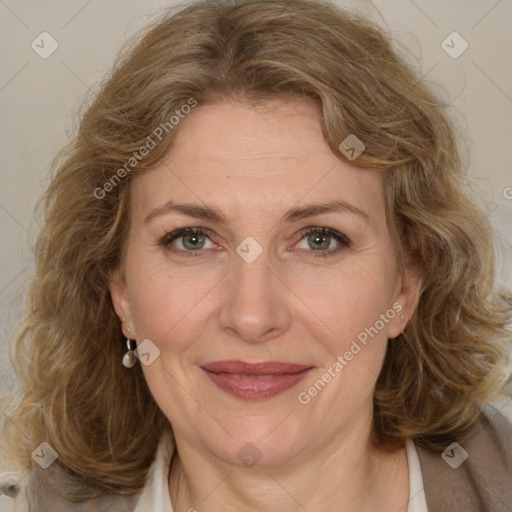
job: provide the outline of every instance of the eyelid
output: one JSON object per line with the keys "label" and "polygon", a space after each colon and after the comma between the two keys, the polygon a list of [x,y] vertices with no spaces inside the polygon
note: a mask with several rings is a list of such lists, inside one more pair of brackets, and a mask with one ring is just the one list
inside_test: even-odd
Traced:
{"label": "eyelid", "polygon": [[188,256],[197,256],[199,252],[205,252],[201,250],[184,250],[171,248],[171,243],[176,240],[185,236],[185,235],[196,234],[203,236],[205,236],[213,242],[214,244],[213,240],[211,240],[213,232],[207,228],[187,226],[188,227],[178,228],[166,233],[159,241],[158,245],[162,245],[163,246],[172,252],[181,254],[188,253]]}
{"label": "eyelid", "polygon": [[[306,236],[314,234],[323,234],[335,239],[341,247],[335,249],[314,251],[305,251],[313,253],[313,256],[325,257],[337,254],[342,250],[351,247],[352,242],[345,234],[335,229],[324,226],[309,226],[301,230],[297,233],[298,239],[295,245],[302,241]],[[191,250],[171,249],[170,247],[172,242],[188,234],[196,234],[207,237],[212,243],[216,243],[212,239],[212,235],[216,236],[210,229],[197,226],[186,226],[188,227],[178,228],[165,234],[160,240],[158,244],[163,246],[172,252],[181,254],[187,256],[197,256],[204,251],[200,249],[196,250]]]}
{"label": "eyelid", "polygon": [[301,242],[303,240],[309,235],[318,234],[326,235],[336,240],[339,244],[337,248],[326,250],[310,250],[305,252],[312,253],[312,257],[325,257],[336,256],[344,250],[350,248],[353,242],[343,233],[335,229],[323,226],[311,226],[301,230],[298,234],[300,238],[299,239],[294,246]]}
{"label": "eyelid", "polygon": [[339,231],[329,227],[313,226],[309,227],[305,228],[298,233],[300,236],[300,241],[307,235],[321,233],[330,236],[334,238],[345,245],[350,246],[352,242],[345,234]]}

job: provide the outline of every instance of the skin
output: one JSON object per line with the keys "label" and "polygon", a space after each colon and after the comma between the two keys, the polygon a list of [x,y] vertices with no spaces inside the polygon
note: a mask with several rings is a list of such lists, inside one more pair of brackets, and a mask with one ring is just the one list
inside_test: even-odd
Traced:
{"label": "skin", "polygon": [[[174,143],[165,159],[153,171],[137,176],[132,184],[131,222],[125,267],[111,274],[110,295],[126,336],[138,342],[148,338],[161,350],[160,356],[143,369],[150,391],[173,427],[178,449],[170,470],[169,491],[175,512],[196,508],[199,512],[264,510],[295,511],[405,511],[409,493],[408,466],[404,448],[390,453],[373,448],[369,442],[372,425],[372,397],[389,338],[398,337],[417,306],[420,282],[413,269],[398,267],[386,221],[383,190],[375,170],[357,168],[330,150],[322,135],[319,118],[313,107],[301,100],[274,100],[256,106],[238,101],[196,107],[180,124]],[[207,362],[230,359],[292,362],[315,367],[310,374],[295,387],[270,399],[256,400],[238,399],[216,387],[198,366]],[[305,391],[348,350],[353,340],[399,302],[403,308],[306,406],[298,401],[298,392]],[[172,211],[154,217],[145,225],[144,218],[168,201],[213,206],[227,217],[226,225]],[[289,208],[339,199],[362,211],[367,218],[345,210],[311,216],[288,223],[280,220]],[[197,239],[186,235],[172,241],[167,248],[159,242],[165,234],[182,227],[200,227],[210,230],[194,256],[187,256]],[[344,234],[350,241],[348,248],[328,236],[324,245],[302,231],[309,227],[326,227]],[[235,250],[246,237],[254,237],[264,252],[249,264]],[[246,467],[236,453],[250,441],[262,458],[252,467]],[[329,257],[314,256],[338,248],[342,249]]]}

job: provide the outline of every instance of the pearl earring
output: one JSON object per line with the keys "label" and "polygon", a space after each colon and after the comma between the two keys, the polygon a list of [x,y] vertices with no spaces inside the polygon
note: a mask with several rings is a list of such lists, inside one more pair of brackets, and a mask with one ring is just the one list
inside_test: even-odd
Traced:
{"label": "pearl earring", "polygon": [[[122,361],[123,366],[127,368],[132,368],[136,363],[136,357],[134,351],[136,347],[135,340],[130,340],[128,337],[126,340],[127,351],[124,355]],[[127,332],[130,333],[131,329],[126,327]],[[126,321],[123,317],[123,323]]]}
{"label": "pearl earring", "polygon": [[123,366],[127,368],[132,368],[136,363],[137,358],[136,357],[134,351],[135,345],[134,340],[127,339],[126,342],[127,347],[127,351],[124,355],[122,361]]}

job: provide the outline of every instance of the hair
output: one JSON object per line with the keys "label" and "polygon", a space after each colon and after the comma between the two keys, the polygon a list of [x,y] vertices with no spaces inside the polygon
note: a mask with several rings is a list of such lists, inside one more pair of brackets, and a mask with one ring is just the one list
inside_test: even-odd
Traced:
{"label": "hair", "polygon": [[[128,372],[120,363],[126,349],[120,323],[113,308],[107,283],[113,269],[123,268],[129,227],[130,184],[135,175],[151,170],[168,152],[179,126],[168,130],[143,159],[130,160],[171,116],[192,98],[200,106],[226,101],[305,100],[317,109],[325,140],[342,161],[346,159],[337,146],[351,133],[364,142],[365,150],[352,165],[377,169],[383,184],[388,224],[400,266],[412,265],[421,273],[422,285],[418,307],[402,335],[390,342],[374,394],[374,446],[392,450],[409,438],[434,451],[445,448],[449,440],[466,436],[479,417],[479,404],[504,387],[507,352],[511,339],[507,326],[512,314],[511,298],[494,286],[495,261],[492,229],[468,188],[468,166],[461,155],[454,122],[443,103],[395,45],[390,34],[369,18],[325,1],[295,0],[200,1],[171,10],[130,41],[93,98],[86,103],[75,138],[53,159],[51,182],[38,204],[45,219],[37,239],[35,273],[28,290],[28,313],[12,336],[12,359],[22,387],[17,395],[3,399],[11,420],[3,428],[17,457],[29,468],[31,451],[44,440],[60,454],[52,469],[91,486],[90,496],[110,492],[132,495],[143,487],[161,435],[170,424],[153,399],[139,364]],[[69,491],[67,497],[77,499],[77,491]]]}

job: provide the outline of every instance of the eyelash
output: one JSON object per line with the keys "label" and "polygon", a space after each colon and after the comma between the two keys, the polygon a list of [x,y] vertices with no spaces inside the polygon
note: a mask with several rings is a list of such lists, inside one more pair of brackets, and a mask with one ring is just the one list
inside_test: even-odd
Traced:
{"label": "eyelash", "polygon": [[[341,251],[351,246],[351,242],[346,236],[339,232],[329,228],[323,227],[310,227],[301,231],[299,242],[308,236],[316,234],[328,236],[333,238],[341,245],[336,248],[326,251],[307,251],[314,252],[314,257],[328,257],[336,255]],[[159,242],[160,245],[175,253],[179,253],[187,257],[198,257],[201,250],[185,250],[171,248],[171,242],[178,238],[188,235],[197,235],[209,237],[210,230],[202,228],[187,227],[178,229],[166,234]]]}

